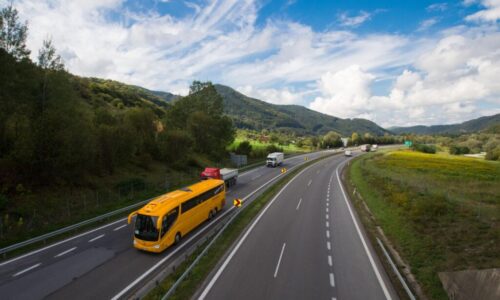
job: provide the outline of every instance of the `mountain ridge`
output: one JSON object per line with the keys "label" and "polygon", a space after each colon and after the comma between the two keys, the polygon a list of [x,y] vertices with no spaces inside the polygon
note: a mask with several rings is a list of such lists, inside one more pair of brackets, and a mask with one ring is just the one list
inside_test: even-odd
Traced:
{"label": "mountain ridge", "polygon": [[500,113],[495,115],[488,116],[484,116],[471,120],[465,121],[461,123],[442,125],[432,125],[430,126],[420,125],[405,127],[394,127],[386,128],[390,131],[397,134],[409,133],[412,134],[452,134],[469,133],[487,130],[490,127],[500,123]]}

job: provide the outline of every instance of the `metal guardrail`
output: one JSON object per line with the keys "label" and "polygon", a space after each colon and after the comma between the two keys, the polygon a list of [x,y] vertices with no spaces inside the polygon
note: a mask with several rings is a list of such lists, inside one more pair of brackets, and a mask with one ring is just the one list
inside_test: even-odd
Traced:
{"label": "metal guardrail", "polygon": [[118,209],[96,217],[62,228],[42,235],[25,241],[8,246],[4,248],[0,249],[0,255],[4,255],[9,252],[29,245],[35,243],[43,241],[61,234],[66,233],[84,226],[97,222],[101,221],[108,218],[138,207],[144,205],[153,199],[154,197],[134,204],[129,206]]}
{"label": "metal guardrail", "polygon": [[[147,199],[129,206],[118,209],[104,214],[69,226],[35,237],[0,249],[0,255],[6,256],[6,252],[7,253],[38,242],[41,242],[59,235],[75,230],[84,226],[104,220],[108,218],[138,207],[144,205],[156,197],[151,198]],[[258,166],[263,163],[259,162],[244,167],[239,169],[243,172]],[[295,156],[302,155],[300,154],[288,156],[288,158]]]}

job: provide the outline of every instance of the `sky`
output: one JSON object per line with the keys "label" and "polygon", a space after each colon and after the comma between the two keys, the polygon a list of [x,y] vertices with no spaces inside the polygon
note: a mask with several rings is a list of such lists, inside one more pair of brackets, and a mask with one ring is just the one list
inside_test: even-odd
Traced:
{"label": "sky", "polygon": [[[111,79],[152,89],[186,95],[192,80],[210,81],[230,86],[247,95],[275,104],[297,104],[327,114],[343,118],[367,118],[384,127],[457,123],[482,116],[500,113],[500,0],[425,1],[312,0],[78,0],[14,0],[14,5],[29,26],[28,45],[35,60],[44,39],[51,38],[70,72],[79,75]],[[0,0],[2,7],[11,1]]]}

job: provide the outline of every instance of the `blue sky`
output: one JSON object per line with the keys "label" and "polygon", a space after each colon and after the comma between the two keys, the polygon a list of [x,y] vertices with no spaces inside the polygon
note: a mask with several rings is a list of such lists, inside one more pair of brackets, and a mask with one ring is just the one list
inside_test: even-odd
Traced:
{"label": "blue sky", "polygon": [[[500,112],[500,34],[499,30],[500,0],[428,1],[370,1],[232,0],[127,0],[92,0],[82,1],[44,0],[33,1],[19,0],[14,2],[22,18],[28,20],[30,28],[28,42],[34,57],[44,38],[51,36],[69,71],[79,75],[108,78],[157,90],[186,94],[191,80],[205,80],[228,85],[248,95],[276,104],[297,104],[325,113],[344,118],[364,117],[385,126],[447,124]],[[0,4],[5,5],[7,0],[0,0]]]}

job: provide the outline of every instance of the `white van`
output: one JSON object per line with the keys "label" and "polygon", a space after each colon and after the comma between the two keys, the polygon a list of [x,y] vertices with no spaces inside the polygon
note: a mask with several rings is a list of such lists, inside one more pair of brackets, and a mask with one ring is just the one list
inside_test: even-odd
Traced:
{"label": "white van", "polygon": [[273,152],[275,153],[270,153],[267,157],[266,162],[266,166],[269,167],[276,167],[282,164],[282,163],[284,159],[284,153],[280,152]]}

